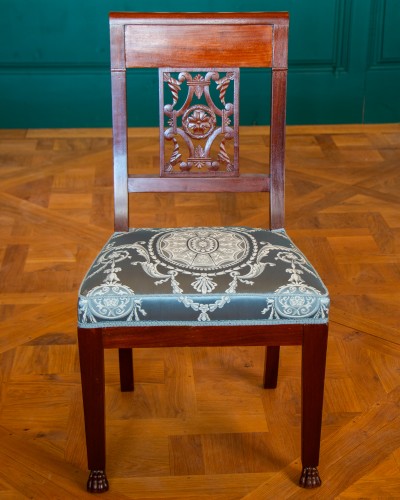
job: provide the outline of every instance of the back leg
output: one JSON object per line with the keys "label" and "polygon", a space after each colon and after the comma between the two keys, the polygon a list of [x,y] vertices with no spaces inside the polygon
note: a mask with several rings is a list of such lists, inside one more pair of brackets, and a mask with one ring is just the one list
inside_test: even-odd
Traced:
{"label": "back leg", "polygon": [[133,360],[133,353],[131,348],[119,348],[119,359],[120,381],[121,392],[129,392],[134,390],[134,383]]}
{"label": "back leg", "polygon": [[264,370],[263,387],[271,389],[276,388],[277,384],[278,373],[280,352],[280,346],[267,346],[265,350],[265,363]]}

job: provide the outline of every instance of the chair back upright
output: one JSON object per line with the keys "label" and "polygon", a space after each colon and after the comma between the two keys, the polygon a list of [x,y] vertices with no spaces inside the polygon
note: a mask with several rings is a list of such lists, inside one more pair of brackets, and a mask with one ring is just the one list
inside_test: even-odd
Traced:
{"label": "chair back upright", "polygon": [[[115,231],[127,231],[129,227],[128,196],[133,192],[270,192],[270,230],[284,227],[284,164],[288,31],[288,13],[163,13],[111,13],[110,18],[112,89]],[[128,174],[126,72],[127,68],[159,68],[160,96],[160,175]],[[238,160],[238,93],[240,68],[272,68],[271,98],[269,174],[240,174]],[[224,98],[233,96],[233,103],[227,103]],[[184,149],[189,151],[184,157]]]}

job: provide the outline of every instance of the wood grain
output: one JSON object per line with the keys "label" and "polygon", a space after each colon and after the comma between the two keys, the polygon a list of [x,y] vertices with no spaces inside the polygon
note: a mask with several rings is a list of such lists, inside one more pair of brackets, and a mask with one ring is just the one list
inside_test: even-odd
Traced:
{"label": "wood grain", "polygon": [[[284,182],[286,95],[289,17],[288,12],[274,13],[146,13],[129,12],[125,13],[111,13],[109,17],[112,88],[115,230],[124,231],[133,226],[129,219],[128,192],[200,191],[199,193],[219,191],[236,192],[270,191],[270,229],[284,228]],[[269,160],[270,170],[262,177],[250,172],[238,179],[239,171],[236,165],[238,152],[236,145],[233,172],[215,170],[197,172],[186,170],[170,172],[182,179],[160,178],[143,171],[134,177],[130,174],[128,164],[131,160],[127,136],[128,115],[126,89],[126,70],[130,68],[165,68],[164,75],[179,68],[199,68],[195,71],[214,71],[218,68],[272,68],[271,103],[271,118]],[[239,98],[235,83],[234,98],[235,115],[234,142],[238,143],[236,116]],[[165,165],[163,139],[161,139],[160,172],[169,178]],[[164,101],[161,84],[159,88],[160,116]],[[185,135],[185,141],[190,142],[190,137]],[[265,97],[269,92],[265,88]]]}
{"label": "wood grain", "polygon": [[[241,66],[244,59],[247,67],[259,67],[270,66],[272,61],[272,53],[271,46],[266,50],[263,45],[271,44],[273,30],[271,25],[233,26],[228,24],[224,26],[201,25],[185,26],[174,25],[166,26],[156,25],[152,26],[132,25],[126,27],[125,34],[125,44],[127,52],[126,67],[170,67],[171,55],[173,54],[173,67],[192,67],[200,52],[204,67],[232,67]],[[230,50],[230,58],[226,58],[226,50]]]}
{"label": "wood grain", "polygon": [[[287,128],[287,228],[290,235],[316,266],[330,290],[333,300],[327,363],[320,471],[324,482],[317,493],[301,491],[296,484],[300,465],[300,371],[301,353],[299,347],[282,347],[279,379],[276,390],[262,389],[263,347],[170,348],[136,349],[135,354],[135,394],[119,392],[118,352],[106,351],[106,406],[109,436],[109,476],[112,481],[112,498],[219,500],[281,498],[396,498],[400,496],[399,388],[400,384],[399,306],[400,254],[399,210],[400,202],[400,126],[396,125],[293,127]],[[1,264],[0,319],[0,498],[89,498],[84,489],[86,465],[75,320],[77,287],[87,267],[113,229],[112,213],[111,132],[105,129],[0,131],[0,260]],[[246,225],[263,226],[269,213],[260,211],[258,200],[248,193],[208,194],[201,199],[192,193],[153,194],[132,194],[132,211],[142,208],[134,221],[141,227],[156,225],[171,227],[183,224]],[[157,173],[157,131],[129,130],[129,140],[147,173]],[[262,135],[267,129],[250,128],[241,130],[241,166],[265,165],[265,152],[255,153],[255,147],[269,149]]]}

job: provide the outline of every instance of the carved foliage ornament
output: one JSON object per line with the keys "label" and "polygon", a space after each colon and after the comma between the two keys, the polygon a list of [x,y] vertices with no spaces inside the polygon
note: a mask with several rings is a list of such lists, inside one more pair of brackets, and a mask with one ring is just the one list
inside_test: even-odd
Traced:
{"label": "carved foliage ornament", "polygon": [[[161,175],[166,176],[195,174],[222,176],[238,175],[238,98],[239,72],[237,68],[207,70],[203,69],[181,69],[161,68],[159,72],[161,93],[160,116],[163,127],[161,151]],[[228,96],[232,96],[233,103],[227,102]]]}

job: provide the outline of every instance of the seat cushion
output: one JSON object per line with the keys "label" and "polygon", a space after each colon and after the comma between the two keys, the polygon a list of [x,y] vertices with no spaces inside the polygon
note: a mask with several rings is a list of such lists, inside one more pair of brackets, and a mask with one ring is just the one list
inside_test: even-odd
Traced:
{"label": "seat cushion", "polygon": [[114,233],[95,260],[83,281],[79,295],[79,327],[172,325],[326,323],[328,319],[329,296],[325,286],[312,266],[283,230],[275,231],[241,227],[198,227],[194,228],[155,229],[133,229],[128,232]]}

